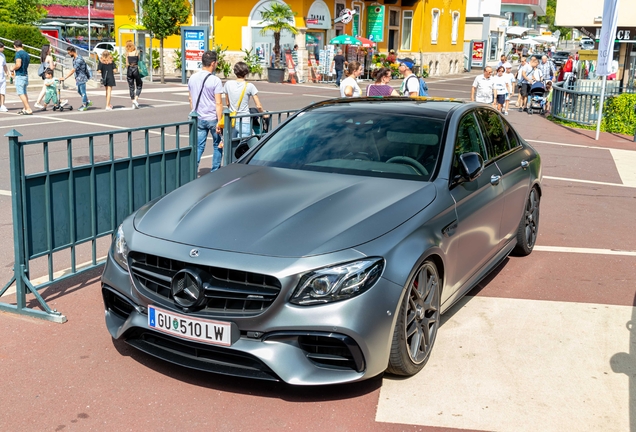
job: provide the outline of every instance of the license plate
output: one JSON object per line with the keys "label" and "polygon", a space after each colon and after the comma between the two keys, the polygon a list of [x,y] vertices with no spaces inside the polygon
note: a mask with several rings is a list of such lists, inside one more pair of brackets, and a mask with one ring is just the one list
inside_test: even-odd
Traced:
{"label": "license plate", "polygon": [[231,323],[214,321],[202,319],[195,319],[176,313],[167,311],[150,306],[148,307],[148,324],[150,328],[175,336],[186,339],[209,344],[231,346]]}

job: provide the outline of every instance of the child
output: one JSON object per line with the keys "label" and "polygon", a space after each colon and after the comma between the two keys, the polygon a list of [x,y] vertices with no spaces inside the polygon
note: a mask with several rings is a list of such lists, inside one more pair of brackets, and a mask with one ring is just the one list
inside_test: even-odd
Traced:
{"label": "child", "polygon": [[100,58],[100,62],[97,69],[101,73],[102,81],[106,91],[106,110],[112,110],[111,99],[112,88],[116,85],[115,76],[114,76],[116,69],[113,60],[112,54],[108,51],[103,51]]}
{"label": "child", "polygon": [[[54,105],[58,105],[59,101],[58,99],[57,92],[58,79],[53,78],[53,72],[50,68],[45,70],[45,81],[44,79],[45,92],[43,110],[46,110],[47,106],[52,101]],[[68,102],[66,100],[61,103],[64,105]]]}
{"label": "child", "polygon": [[547,81],[546,86],[546,90],[548,93],[546,100],[546,104],[545,111],[549,116],[551,112],[551,107],[553,94],[552,81]]}

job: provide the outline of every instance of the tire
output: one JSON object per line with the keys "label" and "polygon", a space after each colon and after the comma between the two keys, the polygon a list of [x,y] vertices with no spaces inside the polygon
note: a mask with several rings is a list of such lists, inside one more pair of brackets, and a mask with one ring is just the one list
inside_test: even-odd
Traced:
{"label": "tire", "polygon": [[440,323],[440,300],[441,284],[438,271],[435,264],[428,260],[421,265],[413,278],[409,282],[398,315],[394,331],[388,368],[387,372],[395,375],[408,376],[414,375],[422,369],[430,357]]}
{"label": "tire", "polygon": [[517,244],[511,254],[518,256],[526,256],[530,254],[535,246],[538,233],[540,210],[540,196],[538,191],[534,186],[531,190],[526,202],[523,215],[519,225],[516,238]]}

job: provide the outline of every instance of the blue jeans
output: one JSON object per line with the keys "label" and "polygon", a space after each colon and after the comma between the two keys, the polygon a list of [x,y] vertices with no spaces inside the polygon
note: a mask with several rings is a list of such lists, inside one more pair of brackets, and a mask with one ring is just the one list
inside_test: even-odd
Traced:
{"label": "blue jeans", "polygon": [[235,138],[239,137],[242,139],[249,137],[253,134],[251,125],[252,123],[252,118],[243,118],[241,119],[236,119],[235,126],[232,131],[232,137]]}
{"label": "blue jeans", "polygon": [[221,135],[217,134],[216,131],[217,120],[211,120],[211,121],[199,119],[198,122],[198,132],[197,130],[198,145],[197,164],[199,164],[202,155],[205,149],[208,132],[212,134],[214,148],[213,153],[212,172],[220,168],[222,159],[223,149],[219,148],[219,145],[222,139]]}
{"label": "blue jeans", "polygon": [[341,79],[343,74],[343,70],[336,70],[336,85],[340,86]]}
{"label": "blue jeans", "polygon": [[88,104],[88,98],[86,92],[86,83],[77,83],[77,90],[82,99],[83,106]]}

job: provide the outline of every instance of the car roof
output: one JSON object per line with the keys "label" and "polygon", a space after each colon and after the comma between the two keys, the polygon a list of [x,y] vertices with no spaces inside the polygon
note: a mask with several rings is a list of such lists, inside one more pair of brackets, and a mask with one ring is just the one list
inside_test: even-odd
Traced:
{"label": "car roof", "polygon": [[443,120],[447,118],[449,113],[465,103],[460,100],[448,98],[422,97],[413,98],[403,97],[392,97],[388,98],[374,97],[363,97],[361,98],[344,98],[325,101],[307,107],[308,110],[313,109],[331,108],[348,110],[354,108],[359,108],[367,110],[380,110],[384,111],[389,110],[391,114],[406,115],[416,115]]}

